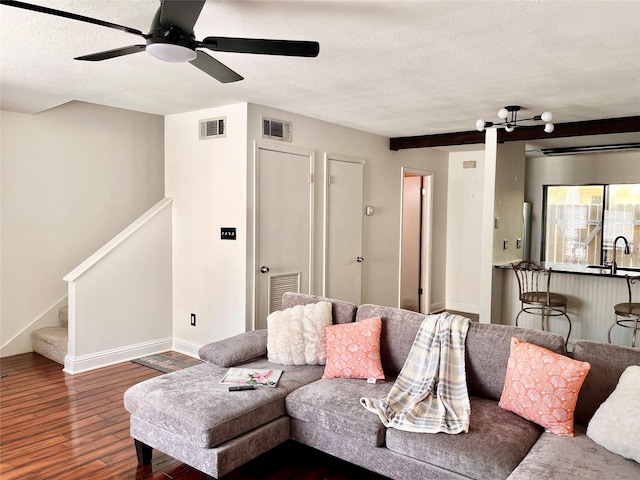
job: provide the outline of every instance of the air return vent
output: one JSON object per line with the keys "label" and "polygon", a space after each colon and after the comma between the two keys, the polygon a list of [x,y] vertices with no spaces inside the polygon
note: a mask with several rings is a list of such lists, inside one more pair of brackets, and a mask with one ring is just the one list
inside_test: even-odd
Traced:
{"label": "air return vent", "polygon": [[199,140],[207,139],[225,137],[226,135],[226,117],[218,117],[220,118],[215,118],[200,120],[199,125]]}
{"label": "air return vent", "polygon": [[290,142],[291,138],[292,127],[291,123],[282,121],[281,120],[271,119],[263,117],[262,119],[263,127],[263,132],[262,137],[265,138]]}

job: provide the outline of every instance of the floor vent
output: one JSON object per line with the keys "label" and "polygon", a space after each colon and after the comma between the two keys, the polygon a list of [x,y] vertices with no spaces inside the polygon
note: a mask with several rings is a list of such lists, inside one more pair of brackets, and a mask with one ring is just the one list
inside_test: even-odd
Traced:
{"label": "floor vent", "polygon": [[225,137],[226,135],[226,117],[218,117],[220,118],[215,118],[200,120],[199,125],[199,140],[207,139]]}
{"label": "floor vent", "polygon": [[291,142],[292,123],[274,119],[262,117],[263,131],[262,137],[265,138],[283,141]]}

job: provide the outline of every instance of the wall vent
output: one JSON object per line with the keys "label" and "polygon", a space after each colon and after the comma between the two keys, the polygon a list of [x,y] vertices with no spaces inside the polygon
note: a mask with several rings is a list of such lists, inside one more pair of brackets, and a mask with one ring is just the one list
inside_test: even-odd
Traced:
{"label": "wall vent", "polygon": [[300,286],[301,272],[289,272],[291,273],[273,274],[269,275],[268,284],[268,290],[267,294],[268,298],[268,314],[278,310],[282,310],[282,298],[284,293],[289,292],[300,292]]}
{"label": "wall vent", "polygon": [[262,137],[265,138],[283,141],[291,142],[292,124],[289,122],[263,117],[262,120],[263,127],[262,132]]}
{"label": "wall vent", "polygon": [[220,118],[215,118],[200,120],[199,125],[199,140],[207,139],[225,137],[226,135],[226,117],[218,117]]}

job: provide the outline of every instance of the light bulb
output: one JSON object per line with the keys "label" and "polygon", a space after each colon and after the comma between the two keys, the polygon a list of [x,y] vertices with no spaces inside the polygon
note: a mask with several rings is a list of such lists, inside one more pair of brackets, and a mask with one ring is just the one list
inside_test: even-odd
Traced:
{"label": "light bulb", "polygon": [[553,116],[552,112],[546,111],[541,116],[541,120],[545,122],[551,122],[552,118],[553,120]]}
{"label": "light bulb", "polygon": [[505,127],[505,131],[510,133],[514,131],[515,127],[509,124],[506,126]]}
{"label": "light bulb", "polygon": [[504,109],[499,110],[498,115],[498,117],[502,119],[506,119],[508,117],[508,113],[509,113],[506,108],[502,108]]}
{"label": "light bulb", "polygon": [[546,123],[544,129],[545,132],[548,133],[552,133],[554,130],[554,124],[552,123]]}
{"label": "light bulb", "polygon": [[478,119],[476,122],[476,127],[478,131],[483,131],[485,126],[485,121],[482,119]]}

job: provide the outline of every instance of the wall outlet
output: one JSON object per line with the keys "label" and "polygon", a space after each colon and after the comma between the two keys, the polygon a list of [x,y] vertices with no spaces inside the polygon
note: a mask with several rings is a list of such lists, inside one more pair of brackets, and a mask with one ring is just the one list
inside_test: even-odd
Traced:
{"label": "wall outlet", "polygon": [[196,315],[195,313],[191,313],[190,318],[190,322],[191,326],[196,326]]}
{"label": "wall outlet", "polygon": [[517,238],[516,241],[516,249],[521,249],[522,247],[522,240],[521,238]]}

